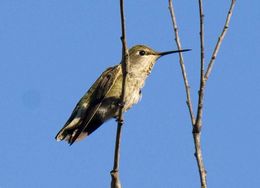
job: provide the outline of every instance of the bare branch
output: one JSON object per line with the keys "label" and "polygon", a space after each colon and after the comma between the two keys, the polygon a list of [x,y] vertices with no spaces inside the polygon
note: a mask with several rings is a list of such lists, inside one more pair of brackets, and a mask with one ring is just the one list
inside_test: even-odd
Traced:
{"label": "bare branch", "polygon": [[117,128],[116,142],[115,146],[114,161],[113,169],[111,172],[111,179],[112,177],[111,184],[111,188],[121,188],[121,185],[119,175],[119,166],[120,152],[121,132],[122,127],[124,119],[123,118],[123,110],[125,98],[126,83],[126,79],[128,70],[127,67],[129,60],[128,50],[127,46],[126,37],[125,23],[124,8],[124,0],[120,0],[120,7],[121,23],[122,37],[121,35],[122,49],[122,58],[121,65],[123,77],[122,84],[122,90],[121,94],[119,108],[120,106],[119,113],[117,120],[118,123]]}
{"label": "bare branch", "polygon": [[[193,111],[192,103],[190,93],[190,88],[188,80],[185,66],[182,52],[179,52],[179,61],[182,73],[182,74],[184,81],[186,93],[186,102],[188,107],[191,120],[192,125],[196,124],[195,123],[195,119]],[[179,35],[178,30],[178,28],[175,14],[174,9],[172,2],[172,0],[169,0],[169,9],[171,16],[171,18],[175,35],[175,40],[178,50],[180,50],[182,49]]]}
{"label": "bare branch", "polygon": [[200,25],[200,46],[201,50],[200,67],[200,81],[199,94],[197,110],[197,115],[195,124],[193,128],[193,135],[195,147],[195,155],[199,171],[200,177],[201,186],[202,188],[206,188],[207,186],[206,175],[206,171],[205,166],[203,160],[201,146],[201,137],[202,117],[203,109],[204,91],[205,87],[204,70],[205,59],[204,58],[204,19],[203,4],[202,0],[199,0],[199,5]]}
{"label": "bare branch", "polygon": [[229,27],[229,25],[233,11],[236,1],[237,0],[231,0],[231,4],[227,15],[223,30],[222,31],[222,32],[219,37],[214,50],[209,64],[207,70],[205,74],[205,80],[207,81],[211,72],[217,55],[223,40]]}
{"label": "bare branch", "polygon": [[207,188],[206,174],[206,170],[205,169],[202,155],[201,144],[201,134],[199,133],[193,133],[193,136],[195,148],[195,153],[194,155],[196,159],[198,168],[199,170],[200,178],[201,188]]}
{"label": "bare branch", "polygon": [[[206,82],[212,70],[213,65],[218,52],[224,37],[227,31],[232,14],[233,10],[236,0],[232,0],[231,4],[226,20],[223,30],[219,37],[218,41],[213,52],[213,54],[205,74],[204,73],[205,58],[204,57],[205,50],[204,49],[204,21],[203,4],[202,0],[198,0],[199,4],[200,29],[200,80],[199,93],[196,119],[194,118],[191,98],[190,97],[190,89],[185,68],[184,64],[183,59],[182,53],[179,53],[180,63],[186,91],[187,102],[193,127],[193,137],[195,148],[195,155],[197,163],[200,176],[201,188],[207,188],[206,173],[202,155],[201,144],[201,135],[202,119],[203,109],[204,93]],[[172,0],[169,0],[169,8],[171,15],[174,30],[175,34],[175,40],[178,48],[180,51],[181,46],[176,19],[173,6],[172,4]]]}
{"label": "bare branch", "polygon": [[201,188],[205,188],[207,187],[206,176],[206,172],[203,161],[201,147],[201,141],[200,137],[202,124],[202,122],[203,102],[205,85],[208,78],[212,70],[213,66],[215,60],[220,47],[223,40],[227,31],[229,24],[233,11],[236,0],[232,0],[231,3],[223,30],[219,37],[218,41],[216,45],[205,75],[204,74],[204,20],[203,7],[202,0],[199,0],[200,20],[200,31],[201,53],[201,66],[200,83],[199,98],[198,103],[198,107],[196,121],[193,131],[193,136],[195,144],[195,150],[196,150],[195,154],[200,174],[201,184]]}
{"label": "bare branch", "polygon": [[196,121],[195,125],[194,129],[195,128],[194,132],[200,132],[200,131],[202,124],[202,120],[203,104],[204,90],[205,86],[204,73],[204,66],[205,62],[204,55],[204,20],[203,5],[202,0],[199,0],[199,5],[200,23],[200,48],[201,53],[200,62],[200,81],[199,94],[198,105]]}
{"label": "bare branch", "polygon": [[[202,105],[201,106],[200,113],[198,117],[198,111],[196,121],[193,112],[192,103],[190,95],[190,89],[187,76],[183,59],[182,53],[179,53],[180,64],[184,81],[186,91],[187,103],[189,109],[191,121],[193,126],[193,134],[195,149],[195,155],[200,175],[200,179],[201,185],[202,188],[206,188],[207,187],[206,180],[206,173],[203,162],[202,155],[200,140],[200,132],[196,131],[194,130],[198,130],[200,131],[201,124],[201,120],[197,121],[199,116],[201,118],[202,114]],[[202,7],[202,2],[200,2],[200,30],[201,52],[201,71],[200,76],[201,78],[199,104],[202,104],[203,99],[204,87],[205,84],[204,79],[204,26],[204,17]],[[169,0],[169,8],[171,15],[174,30],[175,34],[175,39],[177,46],[180,51],[181,48],[180,37],[179,37],[177,24],[173,6],[172,1],[173,0]],[[200,124],[197,123],[200,122]]]}

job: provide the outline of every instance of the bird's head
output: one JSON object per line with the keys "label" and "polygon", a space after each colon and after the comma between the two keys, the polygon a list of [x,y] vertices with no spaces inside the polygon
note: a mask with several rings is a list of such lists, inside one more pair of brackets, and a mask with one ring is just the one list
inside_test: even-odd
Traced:
{"label": "bird's head", "polygon": [[150,72],[157,59],[163,56],[174,53],[189,51],[191,49],[178,50],[172,51],[158,52],[147,46],[143,45],[136,45],[129,49],[129,58],[130,62],[129,67],[129,71],[131,72],[146,71]]}

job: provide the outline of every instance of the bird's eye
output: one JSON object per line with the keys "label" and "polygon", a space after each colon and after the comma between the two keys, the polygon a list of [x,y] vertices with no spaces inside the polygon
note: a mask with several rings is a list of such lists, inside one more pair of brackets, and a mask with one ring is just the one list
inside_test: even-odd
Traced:
{"label": "bird's eye", "polygon": [[139,50],[139,55],[143,56],[147,53],[145,51],[141,50],[140,52]]}

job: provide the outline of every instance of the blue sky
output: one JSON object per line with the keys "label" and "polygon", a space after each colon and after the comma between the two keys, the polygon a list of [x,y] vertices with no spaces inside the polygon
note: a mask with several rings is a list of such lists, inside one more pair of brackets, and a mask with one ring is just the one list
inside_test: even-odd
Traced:
{"label": "blue sky", "polygon": [[[98,188],[109,187],[110,183],[109,173],[112,168],[116,125],[114,120],[109,121],[87,139],[70,147],[65,143],[57,143],[53,138],[66,121],[77,102],[105,68],[119,63],[121,55],[119,4],[112,1],[23,0],[0,0],[0,63],[1,107],[0,188],[24,187],[29,188],[57,187]],[[259,22],[259,1],[253,0],[249,3],[238,1],[231,21],[231,25],[220,51],[206,89],[202,139],[204,159],[208,174],[208,187],[252,187],[259,187],[260,161],[259,139],[260,129],[258,121],[260,114],[259,105],[260,83],[259,65],[257,55],[260,49]],[[124,188],[136,187],[141,184],[143,188],[174,187],[199,187],[199,179],[195,159],[190,120],[185,102],[185,92],[177,55],[160,58],[144,88],[142,101],[125,114],[126,121],[123,130],[120,171],[121,179]],[[159,51],[176,49],[168,7],[168,1],[156,1],[140,0],[138,1],[126,1],[127,39],[129,47],[138,44],[146,44]],[[197,1],[174,1],[183,48],[192,48],[191,52],[185,53],[185,61],[190,82],[194,107],[197,102],[197,91],[199,80],[199,43],[198,6]],[[230,1],[205,1],[205,26],[206,60],[208,61],[224,22]]]}

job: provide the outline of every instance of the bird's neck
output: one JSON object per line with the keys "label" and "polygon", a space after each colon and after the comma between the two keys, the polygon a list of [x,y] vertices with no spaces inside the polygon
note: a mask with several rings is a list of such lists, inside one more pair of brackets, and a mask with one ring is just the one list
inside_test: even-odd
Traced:
{"label": "bird's neck", "polygon": [[154,65],[154,63],[149,63],[151,64],[147,64],[146,67],[142,67],[141,69],[131,69],[131,67],[128,71],[128,76],[127,76],[129,81],[136,84],[136,86],[140,88],[141,89],[144,85],[145,82],[147,78],[150,74]]}

